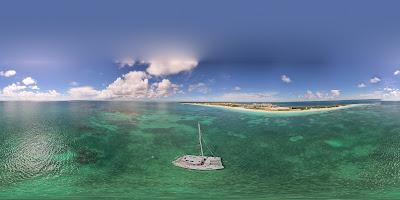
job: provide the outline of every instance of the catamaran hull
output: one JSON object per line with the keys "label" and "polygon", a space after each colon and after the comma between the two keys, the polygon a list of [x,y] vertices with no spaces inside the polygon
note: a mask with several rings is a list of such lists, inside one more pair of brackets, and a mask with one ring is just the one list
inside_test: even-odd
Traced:
{"label": "catamaran hull", "polygon": [[172,162],[175,166],[188,169],[197,170],[215,170],[224,169],[224,167],[222,164],[221,158],[219,157],[196,156],[191,155],[186,155],[176,159],[176,160]]}

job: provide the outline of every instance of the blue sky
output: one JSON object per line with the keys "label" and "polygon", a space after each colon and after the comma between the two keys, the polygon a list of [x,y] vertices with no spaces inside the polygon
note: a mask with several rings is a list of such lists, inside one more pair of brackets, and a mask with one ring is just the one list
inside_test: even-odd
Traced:
{"label": "blue sky", "polygon": [[125,1],[121,0],[115,1],[52,1],[48,0],[28,1],[2,1],[0,8],[0,100],[68,100],[72,99],[105,100],[189,100],[274,101],[289,101],[378,98],[389,100],[400,100],[400,63],[400,1],[291,1],[287,0],[271,1]]}

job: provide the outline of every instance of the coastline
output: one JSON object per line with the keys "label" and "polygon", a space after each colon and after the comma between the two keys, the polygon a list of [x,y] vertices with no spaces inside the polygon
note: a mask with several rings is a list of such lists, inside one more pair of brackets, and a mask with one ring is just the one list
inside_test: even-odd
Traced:
{"label": "coastline", "polygon": [[337,110],[350,108],[360,106],[369,105],[367,104],[350,104],[337,107],[325,108],[314,108],[306,110],[302,110],[284,111],[271,111],[263,110],[251,109],[239,107],[234,107],[218,105],[214,105],[199,103],[183,103],[181,104],[192,105],[201,106],[219,108],[231,110],[242,111],[260,113],[279,114],[299,113],[316,113],[320,112]]}

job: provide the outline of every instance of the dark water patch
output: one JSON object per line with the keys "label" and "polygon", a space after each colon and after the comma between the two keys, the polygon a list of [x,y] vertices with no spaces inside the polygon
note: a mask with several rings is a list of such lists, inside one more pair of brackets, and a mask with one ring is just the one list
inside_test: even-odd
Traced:
{"label": "dark water patch", "polygon": [[79,125],[81,126],[77,127],[77,131],[80,133],[92,132],[96,130],[95,128],[87,125]]}
{"label": "dark water patch", "polygon": [[177,120],[176,123],[177,124],[189,126],[192,126],[197,125],[192,123],[194,122],[193,119],[189,120],[181,119],[179,120]]}
{"label": "dark water patch", "polygon": [[77,154],[75,158],[75,162],[76,162],[80,164],[89,164],[96,163],[101,157],[98,152],[91,150],[80,150]]}

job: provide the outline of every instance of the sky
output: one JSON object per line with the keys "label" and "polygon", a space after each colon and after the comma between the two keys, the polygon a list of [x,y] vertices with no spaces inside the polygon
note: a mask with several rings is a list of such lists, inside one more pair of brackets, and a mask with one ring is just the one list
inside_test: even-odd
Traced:
{"label": "sky", "polygon": [[144,1],[122,0],[109,1],[47,0],[3,0],[0,7],[0,100],[129,100],[170,101],[288,101],[366,99],[400,100],[400,11],[400,1],[358,1],[279,0],[273,1],[264,0],[242,1],[228,0],[212,1],[208,0],[198,1],[177,0],[165,1],[148,0]]}

